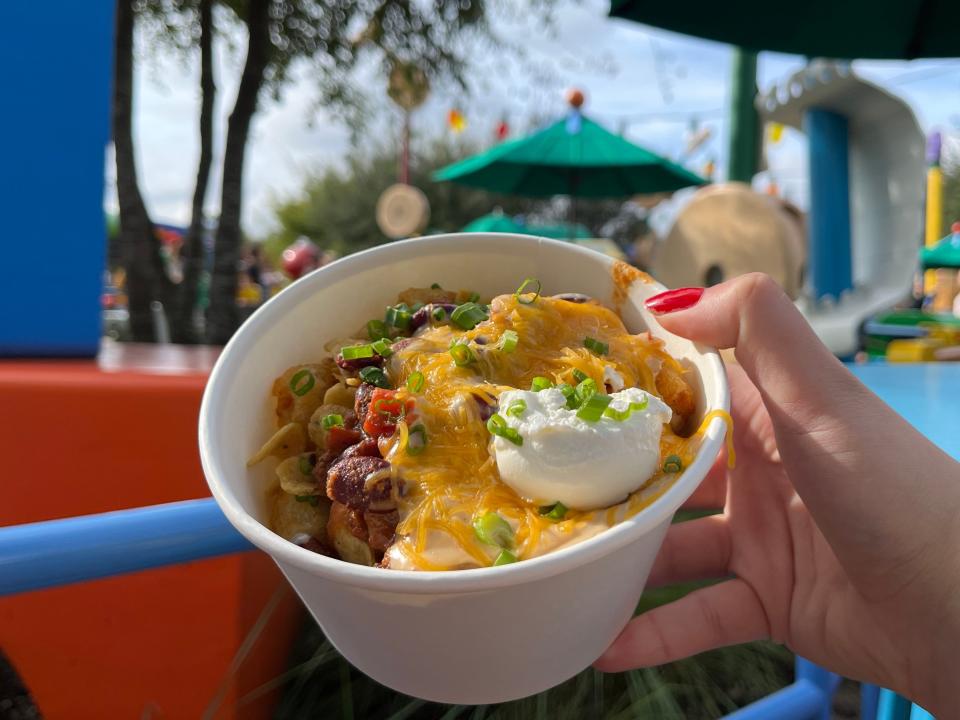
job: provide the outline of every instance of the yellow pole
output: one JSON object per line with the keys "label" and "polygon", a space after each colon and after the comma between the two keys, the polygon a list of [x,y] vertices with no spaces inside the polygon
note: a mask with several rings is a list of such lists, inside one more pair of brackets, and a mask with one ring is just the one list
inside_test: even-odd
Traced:
{"label": "yellow pole", "polygon": [[[930,247],[936,244],[943,236],[943,175],[938,163],[928,167],[926,193],[925,234],[925,246]],[[937,285],[937,275],[935,270],[927,270],[924,275],[924,295],[932,295],[936,293]]]}

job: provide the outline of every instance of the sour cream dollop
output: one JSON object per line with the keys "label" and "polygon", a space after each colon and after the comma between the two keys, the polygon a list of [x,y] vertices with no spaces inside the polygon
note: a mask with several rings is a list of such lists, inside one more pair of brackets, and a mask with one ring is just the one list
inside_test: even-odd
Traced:
{"label": "sour cream dollop", "polygon": [[[562,503],[569,508],[587,510],[607,507],[622,501],[651,477],[659,466],[659,443],[664,423],[669,423],[672,414],[670,408],[658,398],[637,388],[630,388],[611,394],[610,407],[623,412],[632,403],[646,403],[644,410],[634,410],[626,420],[619,421],[606,416],[593,423],[577,417],[577,411],[566,408],[566,399],[560,390],[552,388],[538,392],[515,390],[502,393],[499,398],[500,414],[511,428],[516,429],[524,441],[519,446],[500,436],[494,436],[493,448],[501,479],[524,498],[542,504]],[[518,416],[506,411],[520,399],[527,405]]]}

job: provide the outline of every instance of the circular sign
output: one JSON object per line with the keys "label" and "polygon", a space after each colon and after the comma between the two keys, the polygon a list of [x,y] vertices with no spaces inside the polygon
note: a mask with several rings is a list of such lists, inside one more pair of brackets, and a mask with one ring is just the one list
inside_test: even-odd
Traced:
{"label": "circular sign", "polygon": [[411,236],[423,230],[429,221],[430,213],[429,203],[425,195],[417,188],[399,182],[389,187],[381,194],[376,207],[376,218],[378,226],[386,236],[395,239]]}
{"label": "circular sign", "polygon": [[388,80],[387,94],[399,107],[409,112],[423,103],[428,96],[430,87],[428,78],[423,69],[412,63],[398,62],[393,63]]}

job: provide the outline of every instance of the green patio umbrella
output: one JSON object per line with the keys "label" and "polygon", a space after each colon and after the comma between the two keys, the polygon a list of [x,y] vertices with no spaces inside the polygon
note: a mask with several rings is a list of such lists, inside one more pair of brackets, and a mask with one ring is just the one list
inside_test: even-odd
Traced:
{"label": "green patio umbrella", "polygon": [[472,221],[462,228],[462,232],[497,232],[523,234],[560,239],[584,239],[593,237],[588,228],[581,224],[570,225],[565,223],[550,225],[544,225],[536,224],[530,225],[507,216],[501,212],[494,212],[482,216]]}
{"label": "green patio umbrella", "polygon": [[935,245],[920,250],[920,262],[923,270],[944,268],[960,270],[960,236],[952,234],[944,238]]}
{"label": "green patio umbrella", "polygon": [[464,232],[491,232],[514,233],[526,234],[527,230],[526,226],[512,219],[501,212],[494,212],[482,216],[472,221],[461,229]]}
{"label": "green patio umbrella", "polygon": [[432,175],[436,181],[451,181],[495,192],[532,197],[567,195],[580,198],[613,198],[676,190],[690,186],[707,184],[707,180],[652,152],[633,144],[574,111],[567,117],[532,135],[498,145],[484,152],[441,169]]}
{"label": "green patio umbrella", "polygon": [[960,57],[960,2],[944,0],[809,0],[773,3],[768,0],[733,0],[726,2],[711,0],[689,0],[671,3],[660,0],[611,0],[611,15],[690,35],[733,44],[752,50],[769,50],[817,57],[842,58],[910,59],[925,57]]}

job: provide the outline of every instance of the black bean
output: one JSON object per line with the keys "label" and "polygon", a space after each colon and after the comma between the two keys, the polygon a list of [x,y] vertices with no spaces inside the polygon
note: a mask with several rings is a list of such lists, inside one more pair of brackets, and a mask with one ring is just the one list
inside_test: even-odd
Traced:
{"label": "black bean", "polygon": [[365,367],[375,366],[379,367],[383,365],[383,358],[376,354],[370,357],[362,358],[357,358],[348,360],[343,358],[341,354],[338,354],[335,360],[337,365],[341,368],[348,371],[357,371]]}
{"label": "black bean", "polygon": [[435,308],[443,308],[446,312],[447,319],[456,307],[456,305],[451,303],[431,303],[425,305],[414,313],[411,319],[410,330],[414,332],[421,327],[429,324],[434,312]]}
{"label": "black bean", "polygon": [[578,293],[562,293],[551,296],[554,298],[580,304],[593,301],[591,297],[587,295]]}

